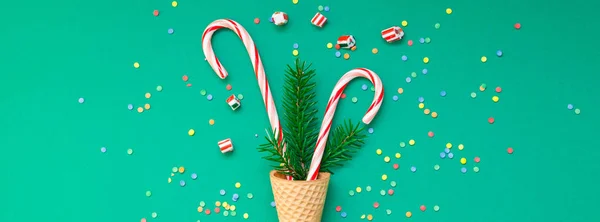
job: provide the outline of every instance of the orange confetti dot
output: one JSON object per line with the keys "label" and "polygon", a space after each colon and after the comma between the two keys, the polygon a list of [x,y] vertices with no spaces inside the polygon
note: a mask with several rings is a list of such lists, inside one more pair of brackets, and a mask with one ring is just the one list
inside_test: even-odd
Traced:
{"label": "orange confetti dot", "polygon": [[351,47],[351,51],[355,51],[356,50],[356,46],[352,46],[354,47]]}
{"label": "orange confetti dot", "polygon": [[178,172],[180,173],[184,173],[185,172],[185,168],[182,166],[178,168]]}
{"label": "orange confetti dot", "polygon": [[338,44],[336,44],[335,47],[336,50],[338,50],[342,47]]}
{"label": "orange confetti dot", "polygon": [[432,112],[431,114],[432,118],[437,118],[438,117],[438,113],[436,112]]}
{"label": "orange confetti dot", "polygon": [[212,119],[210,119],[209,122],[210,125],[214,125],[215,121]]}
{"label": "orange confetti dot", "polygon": [[403,88],[398,88],[397,92],[400,94],[404,93],[403,92]]}
{"label": "orange confetti dot", "polygon": [[425,116],[426,115],[429,115],[431,111],[430,110],[426,108],[424,111]]}
{"label": "orange confetti dot", "polygon": [[189,78],[187,75],[183,75],[182,80],[185,82],[187,82]]}
{"label": "orange confetti dot", "polygon": [[410,218],[412,215],[413,214],[409,211],[407,211],[405,215],[406,215],[407,218]]}
{"label": "orange confetti dot", "polygon": [[148,110],[150,109],[150,104],[145,104],[144,107],[147,111]]}

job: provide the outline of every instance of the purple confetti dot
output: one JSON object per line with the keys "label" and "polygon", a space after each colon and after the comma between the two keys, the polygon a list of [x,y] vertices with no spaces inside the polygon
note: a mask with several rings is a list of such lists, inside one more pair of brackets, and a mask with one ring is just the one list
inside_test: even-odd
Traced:
{"label": "purple confetti dot", "polygon": [[168,29],[168,34],[173,34],[174,32],[175,31],[171,28]]}
{"label": "purple confetti dot", "polygon": [[191,176],[192,179],[195,180],[196,180],[198,176],[197,175],[196,173],[192,173]]}
{"label": "purple confetti dot", "polygon": [[441,91],[440,94],[442,97],[445,97],[447,93],[445,92],[447,91]]}
{"label": "purple confetti dot", "polygon": [[442,152],[440,154],[440,158],[442,158],[442,159],[446,157],[446,153]]}
{"label": "purple confetti dot", "polygon": [[454,157],[453,153],[448,153],[448,158],[452,159]]}
{"label": "purple confetti dot", "polygon": [[369,87],[365,84],[362,85],[362,90],[367,90],[368,88]]}
{"label": "purple confetti dot", "polygon": [[79,98],[78,101],[80,104],[84,103],[84,98]]}
{"label": "purple confetti dot", "polygon": [[108,150],[104,147],[100,147],[102,148],[100,149],[102,153],[104,153]]}
{"label": "purple confetti dot", "polygon": [[424,98],[423,97],[419,97],[418,100],[420,103],[424,102]]}
{"label": "purple confetti dot", "polygon": [[412,172],[416,172],[416,167],[413,166],[410,168]]}
{"label": "purple confetti dot", "polygon": [[371,135],[374,131],[374,129],[373,128],[369,128],[368,131]]}
{"label": "purple confetti dot", "polygon": [[208,94],[207,96],[207,100],[211,101],[213,98],[212,94]]}
{"label": "purple confetti dot", "polygon": [[428,73],[428,69],[424,68],[422,71],[422,74],[426,75]]}
{"label": "purple confetti dot", "polygon": [[462,173],[466,173],[467,171],[468,170],[464,167],[462,167],[461,170]]}
{"label": "purple confetti dot", "polygon": [[424,38],[420,38],[419,41],[422,45],[425,41],[425,39]]}
{"label": "purple confetti dot", "polygon": [[570,111],[571,110],[574,108],[572,104],[568,104],[567,107]]}
{"label": "purple confetti dot", "polygon": [[187,183],[183,180],[180,181],[180,186],[184,187],[186,184]]}
{"label": "purple confetti dot", "polygon": [[345,212],[341,212],[341,214],[340,214],[342,218],[346,218],[347,217],[347,213]]}
{"label": "purple confetti dot", "polygon": [[413,80],[409,77],[407,77],[406,80],[407,83],[409,83]]}
{"label": "purple confetti dot", "polygon": [[330,10],[329,6],[325,6],[324,9],[325,12],[329,12]]}
{"label": "purple confetti dot", "polygon": [[401,57],[403,61],[407,61],[407,59],[408,59],[406,55],[404,55]]}
{"label": "purple confetti dot", "polygon": [[226,194],[226,191],[223,189],[220,190],[220,195],[223,196]]}
{"label": "purple confetti dot", "polygon": [[276,205],[275,201],[272,201],[270,204],[272,208],[273,206],[273,209]]}
{"label": "purple confetti dot", "polygon": [[133,105],[132,104],[128,104],[127,108],[129,109],[127,110],[132,110],[133,109]]}
{"label": "purple confetti dot", "polygon": [[395,95],[391,98],[395,101],[399,100],[398,99],[398,96],[396,95]]}

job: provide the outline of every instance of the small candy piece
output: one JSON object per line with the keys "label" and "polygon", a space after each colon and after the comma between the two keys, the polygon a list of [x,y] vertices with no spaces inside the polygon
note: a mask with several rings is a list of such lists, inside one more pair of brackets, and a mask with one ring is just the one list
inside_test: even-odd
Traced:
{"label": "small candy piece", "polygon": [[369,192],[372,190],[371,186],[366,186],[366,191]]}
{"label": "small candy piece", "polygon": [[294,43],[293,46],[294,49],[298,49],[299,47],[298,43]]}
{"label": "small candy piece", "polygon": [[438,117],[438,113],[434,111],[434,112],[431,113],[431,117],[433,118],[437,118]]}
{"label": "small candy piece", "polygon": [[428,68],[427,70],[426,68],[422,70],[422,74],[425,75],[428,73]]}
{"label": "small candy piece", "polygon": [[514,151],[512,147],[508,147],[507,149],[507,153],[510,154],[512,154]]}
{"label": "small candy piece", "polygon": [[285,12],[281,12],[277,11],[278,12],[274,12],[271,17],[273,19],[273,23],[278,26],[280,26],[284,25],[288,23],[288,16]]}
{"label": "small candy piece", "polygon": [[436,164],[435,166],[434,164],[434,170],[436,170],[436,171],[440,169],[440,166]]}
{"label": "small candy piece", "polygon": [[324,7],[321,5],[319,5],[317,9],[319,10],[317,11],[323,11]]}
{"label": "small candy piece", "polygon": [[393,196],[394,192],[394,190],[393,189],[389,189],[387,193],[388,193],[389,196]]}
{"label": "small candy piece", "polygon": [[387,42],[390,43],[400,40],[401,40],[404,35],[404,33],[402,29],[400,27],[396,26],[393,26],[383,30],[381,33],[382,38]]}
{"label": "small candy piece", "polygon": [[448,158],[453,159],[454,155],[453,153],[448,153],[448,156],[447,154]]}
{"label": "small candy piece", "polygon": [[441,91],[440,94],[440,96],[445,97],[447,95],[446,91]]}
{"label": "small candy piece", "polygon": [[197,175],[196,173],[192,173],[191,176],[192,179],[195,180],[196,180],[198,176]]}
{"label": "small candy piece", "polygon": [[316,26],[320,28],[322,28],[325,23],[326,23],[327,19],[326,17],[321,14],[322,13],[317,12],[313,18],[311,19],[311,23]]}
{"label": "small candy piece", "polygon": [[385,156],[387,157],[384,157],[384,162],[389,163],[391,159],[389,156]]}
{"label": "small candy piece", "polygon": [[128,104],[127,108],[129,109],[127,110],[132,110],[133,108],[133,104]]}
{"label": "small candy piece", "polygon": [[381,178],[383,181],[387,180],[388,176],[385,174],[384,173],[381,177]]}
{"label": "small candy piece", "polygon": [[228,138],[224,140],[218,142],[218,145],[222,153],[232,152],[234,149],[232,144],[231,139]]}
{"label": "small candy piece", "polygon": [[567,107],[567,109],[571,110],[575,107],[571,104],[568,104]]}
{"label": "small candy piece", "polygon": [[381,149],[377,149],[376,152],[377,155],[381,155],[382,154],[382,150]]}
{"label": "small candy piece", "polygon": [[178,3],[177,1],[172,1],[172,7],[177,7]]}
{"label": "small candy piece", "polygon": [[473,98],[476,98],[477,94],[475,92],[471,92],[470,96]]}
{"label": "small candy piece", "polygon": [[341,36],[337,39],[337,43],[336,48],[337,50],[337,46],[341,47],[342,48],[352,48],[356,43],[354,37],[351,35],[343,35],[345,36]]}
{"label": "small candy piece", "polygon": [[406,143],[404,142],[400,142],[399,145],[402,149],[403,148],[406,146]]}
{"label": "small candy piece", "polygon": [[180,181],[180,186],[183,187],[186,185],[186,182],[183,180]]}
{"label": "small candy piece", "polygon": [[226,194],[226,191],[223,189],[220,190],[220,195],[223,196]]}
{"label": "small candy piece", "polygon": [[429,44],[431,41],[432,40],[428,37],[425,38],[425,43]]}
{"label": "small candy piece", "polygon": [[235,110],[240,107],[241,104],[239,99],[233,94],[226,99],[227,104],[231,107],[232,110]]}
{"label": "small candy piece", "polygon": [[275,201],[272,201],[270,204],[270,206],[274,208],[276,205]]}
{"label": "small candy piece", "polygon": [[391,98],[395,101],[396,101],[400,98],[396,95],[395,95]]}
{"label": "small candy piece", "polygon": [[[235,184],[235,188],[240,188],[241,187],[241,183],[240,182],[236,182]],[[235,197],[237,194],[234,194]]]}
{"label": "small candy piece", "polygon": [[325,6],[324,9],[325,12],[329,12],[330,10],[329,6]]}
{"label": "small candy piece", "polygon": [[581,112],[579,108],[576,108],[574,111],[575,114],[577,115],[581,114],[579,113]]}
{"label": "small candy piece", "polygon": [[369,214],[368,216],[367,214],[367,220],[372,221],[373,219],[373,215]]}
{"label": "small candy piece", "polygon": [[413,40],[408,40],[407,44],[408,42],[408,46],[412,46],[413,44]]}
{"label": "small candy piece", "polygon": [[480,169],[478,168],[480,167],[475,166],[474,168],[473,166],[473,171],[476,173],[478,173]]}
{"label": "small candy piece", "polygon": [[396,153],[395,156],[397,159],[401,158],[401,154],[400,153]]}
{"label": "small candy piece", "polygon": [[355,51],[357,47],[355,46],[354,45],[351,49],[351,51]]}
{"label": "small candy piece", "polygon": [[185,172],[185,168],[182,166],[181,166],[178,168],[178,172],[181,174],[183,174]]}
{"label": "small candy piece", "polygon": [[159,93],[160,92],[163,90],[163,87],[159,85],[159,86],[156,87],[156,89]]}
{"label": "small candy piece", "polygon": [[329,49],[333,48],[333,44],[331,43],[327,43],[326,47]]}
{"label": "small candy piece", "polygon": [[154,9],[153,14],[155,17],[158,16],[159,16],[159,10],[155,10]]}
{"label": "small candy piece", "polygon": [[356,190],[357,193],[361,193],[362,192],[362,188],[361,187],[357,187]]}
{"label": "small candy piece", "polygon": [[440,27],[440,23],[437,23],[433,26],[437,29],[441,28]]}
{"label": "small candy piece", "polygon": [[459,150],[463,150],[464,149],[464,145],[463,144],[459,144],[458,147]]}
{"label": "small candy piece", "polygon": [[149,105],[151,104],[145,104],[144,107],[145,110],[149,110],[151,106]]}
{"label": "small candy piece", "polygon": [[348,60],[350,57],[351,56],[347,53],[345,53],[343,57],[344,57],[344,59]]}
{"label": "small candy piece", "polygon": [[341,52],[337,51],[336,50],[335,55],[337,58],[341,57]]}
{"label": "small candy piece", "polygon": [[425,39],[421,37],[419,40],[420,43],[423,44],[425,43]]}
{"label": "small candy piece", "polygon": [[294,49],[292,52],[293,56],[298,56],[299,52],[298,50]]}
{"label": "small candy piece", "polygon": [[434,136],[434,132],[430,131],[428,133],[428,137],[433,138]]}
{"label": "small candy piece", "polygon": [[407,76],[405,81],[408,83],[409,83],[413,80],[409,77],[408,78]]}
{"label": "small candy piece", "polygon": [[209,120],[209,125],[214,125],[215,123],[216,122],[212,119]]}
{"label": "small candy piece", "polygon": [[516,23],[514,26],[515,29],[519,30],[521,28],[521,24],[520,23]]}
{"label": "small candy piece", "polygon": [[421,205],[420,208],[420,209],[423,213],[426,209],[426,206],[425,205]]}
{"label": "small candy piece", "polygon": [[446,153],[445,152],[441,152],[440,154],[440,158],[442,158],[442,159],[446,157]]}
{"label": "small candy piece", "polygon": [[152,193],[151,191],[146,191],[145,195],[148,197],[151,197]]}
{"label": "small candy piece", "polygon": [[183,75],[182,78],[183,81],[186,82],[190,79],[189,78],[187,75]]}
{"label": "small candy piece", "polygon": [[294,4],[297,4],[298,2],[298,0],[292,0],[293,5]]}
{"label": "small candy piece", "polygon": [[410,141],[409,139],[409,145],[413,146],[413,144],[414,146],[416,142],[414,141],[416,140],[411,139]]}

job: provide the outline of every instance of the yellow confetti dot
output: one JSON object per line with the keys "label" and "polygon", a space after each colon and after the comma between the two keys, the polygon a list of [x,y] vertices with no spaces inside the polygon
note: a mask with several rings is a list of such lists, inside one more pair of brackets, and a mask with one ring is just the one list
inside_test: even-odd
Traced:
{"label": "yellow confetti dot", "polygon": [[229,208],[229,204],[227,202],[223,202],[222,205],[224,207]]}
{"label": "yellow confetti dot", "polygon": [[385,157],[384,158],[385,163],[386,162],[390,162],[390,158],[391,157],[387,156]]}
{"label": "yellow confetti dot", "polygon": [[137,110],[140,114],[141,113],[144,111],[144,108],[142,107],[138,107]]}
{"label": "yellow confetti dot", "polygon": [[493,96],[492,99],[493,102],[498,102],[499,101],[499,97],[497,96]]}
{"label": "yellow confetti dot", "polygon": [[450,143],[447,143],[446,146],[446,148],[450,149],[454,146]]}
{"label": "yellow confetti dot", "polygon": [[214,125],[215,123],[216,122],[212,119],[210,119],[209,122],[210,125]]}
{"label": "yellow confetti dot", "polygon": [[151,97],[151,95],[148,91],[145,95],[145,98],[150,99]]}
{"label": "yellow confetti dot", "polygon": [[381,155],[382,154],[382,150],[381,149],[377,149],[376,152],[377,155]]}
{"label": "yellow confetti dot", "polygon": [[327,43],[327,48],[331,49],[333,46],[333,44],[331,43]]}
{"label": "yellow confetti dot", "polygon": [[170,174],[172,178],[174,176],[176,175],[173,173]]}
{"label": "yellow confetti dot", "polygon": [[452,9],[451,8],[447,8],[446,11],[446,12],[448,15],[452,14]]}
{"label": "yellow confetti dot", "polygon": [[357,48],[358,47],[355,46],[351,47],[351,51],[355,51]]}
{"label": "yellow confetti dot", "polygon": [[151,106],[150,107],[150,103],[149,105],[148,103],[144,105],[144,109],[149,110]]}
{"label": "yellow confetti dot", "polygon": [[237,182],[236,181],[235,186],[236,188],[240,188],[241,187],[241,183]]}
{"label": "yellow confetti dot", "polygon": [[409,211],[407,211],[405,215],[407,218],[410,218],[412,215],[413,214]]}
{"label": "yellow confetti dot", "polygon": [[194,136],[195,132],[194,129],[190,129],[188,132],[189,137],[190,136]]}
{"label": "yellow confetti dot", "polygon": [[481,62],[485,63],[487,61],[487,57],[486,56],[482,56],[481,58]]}
{"label": "yellow confetti dot", "polygon": [[436,112],[432,112],[431,114],[432,118],[437,118],[438,117],[438,113]]}
{"label": "yellow confetti dot", "polygon": [[357,187],[356,190],[357,194],[358,193],[362,192],[362,188],[361,187]]}
{"label": "yellow confetti dot", "polygon": [[181,174],[183,174],[185,172],[185,168],[182,166],[181,166],[178,168],[178,172]]}
{"label": "yellow confetti dot", "polygon": [[429,62],[429,58],[428,57],[424,57],[423,59],[423,63],[427,64]]}
{"label": "yellow confetti dot", "polygon": [[367,214],[367,220],[372,221],[373,219],[373,215],[369,214],[368,216]]}
{"label": "yellow confetti dot", "polygon": [[424,109],[424,113],[425,115],[429,115],[431,111],[428,109]]}
{"label": "yellow confetti dot", "polygon": [[459,144],[458,147],[459,150],[463,150],[464,149],[464,145],[463,144]]}
{"label": "yellow confetti dot", "polygon": [[172,7],[177,7],[178,6],[178,2],[176,1],[172,1]]}
{"label": "yellow confetti dot", "polygon": [[344,59],[348,60],[350,57],[351,56],[347,53],[344,54]]}
{"label": "yellow confetti dot", "polygon": [[418,107],[421,109],[423,109],[425,107],[424,103],[419,103]]}
{"label": "yellow confetti dot", "polygon": [[[172,170],[173,173],[178,172],[178,167],[173,167]],[[172,175],[173,175],[173,174],[172,173]]]}
{"label": "yellow confetti dot", "polygon": [[406,27],[408,24],[409,23],[405,20],[404,19],[401,23],[402,26]]}
{"label": "yellow confetti dot", "polygon": [[172,181],[172,179],[170,178],[168,178],[168,183],[171,183]]}
{"label": "yellow confetti dot", "polygon": [[294,49],[292,52],[292,53],[294,56],[298,56],[299,53],[298,50]]}
{"label": "yellow confetti dot", "polygon": [[137,62],[134,62],[133,66],[135,67],[133,68],[139,68],[140,66],[141,65]]}
{"label": "yellow confetti dot", "polygon": [[235,205],[231,205],[230,208],[231,211],[235,211],[236,210],[236,206]]}
{"label": "yellow confetti dot", "polygon": [[293,5],[294,4],[297,4],[298,2],[298,0],[292,0]]}
{"label": "yellow confetti dot", "polygon": [[381,177],[381,178],[383,181],[387,180],[388,176],[385,174],[384,173]]}
{"label": "yellow confetti dot", "polygon": [[460,159],[460,163],[464,165],[465,165],[467,161],[466,158],[465,159],[464,157]]}
{"label": "yellow confetti dot", "polygon": [[220,207],[221,206],[221,202],[220,201],[216,201],[215,204],[216,207]]}
{"label": "yellow confetti dot", "polygon": [[362,214],[360,218],[363,219],[365,219],[366,215],[364,214]]}
{"label": "yellow confetti dot", "polygon": [[396,153],[395,156],[397,158],[401,158],[401,154],[400,153]]}
{"label": "yellow confetti dot", "polygon": [[249,217],[248,213],[244,213],[243,216],[244,219],[248,219]]}
{"label": "yellow confetti dot", "polygon": [[378,53],[378,49],[377,48],[373,48],[372,51],[373,54],[377,54]]}
{"label": "yellow confetti dot", "polygon": [[199,206],[197,209],[198,212],[202,213],[203,211],[203,207]]}
{"label": "yellow confetti dot", "polygon": [[413,146],[414,144],[415,146],[415,140],[411,139],[410,141],[409,139],[409,145]]}
{"label": "yellow confetti dot", "polygon": [[403,88],[398,88],[397,92],[400,94],[404,93],[403,92]]}

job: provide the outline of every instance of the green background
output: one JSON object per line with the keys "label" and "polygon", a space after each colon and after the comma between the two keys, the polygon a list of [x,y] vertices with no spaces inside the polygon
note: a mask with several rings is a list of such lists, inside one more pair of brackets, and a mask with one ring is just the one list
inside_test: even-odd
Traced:
{"label": "green background", "polygon": [[[247,53],[234,32],[221,30],[214,35],[213,47],[231,76],[221,81],[204,60],[200,34],[210,22],[224,17],[236,20],[248,30],[260,51],[277,105],[281,104],[284,66],[293,62],[292,44],[299,43],[300,56],[316,68],[321,113],[335,82],[347,71],[363,66],[379,74],[386,88],[383,106],[372,125],[374,129],[362,151],[332,177],[323,221],[359,221],[362,214],[372,214],[375,221],[405,221],[404,212],[413,211],[411,221],[597,221],[598,175],[600,157],[595,98],[598,94],[599,36],[594,19],[599,3],[595,1],[461,1],[302,1],[295,6],[289,1],[181,1],[175,9],[168,0],[36,1],[6,1],[1,3],[0,66],[0,168],[0,221],[139,221],[144,217],[150,221],[189,222],[198,221],[240,221],[246,211],[252,221],[277,221],[268,178],[269,165],[256,150],[269,124]],[[335,123],[347,117],[359,122],[374,94],[360,89],[368,80],[353,80],[346,91],[348,98],[340,102]],[[212,208],[216,200],[231,202],[232,193],[240,193],[236,217],[199,214],[196,209],[201,200]],[[343,34],[354,34],[358,48],[348,61],[337,57],[325,45]],[[408,20],[403,41],[388,45],[380,37],[381,30]],[[330,19],[322,30],[309,24],[319,4],[331,6],[331,11],[323,14]],[[288,12],[291,20],[285,27],[275,27],[267,19],[276,10]],[[233,112],[223,100],[232,93],[243,93],[242,108]],[[453,149],[455,159],[439,159],[445,143],[464,144],[464,151]],[[236,150],[230,155],[221,155],[216,142],[231,137]],[[418,108],[417,97],[424,96],[426,106],[440,115],[435,120]],[[127,109],[129,102],[137,107],[149,102],[153,107],[141,114]],[[173,176],[173,183],[166,183],[172,167],[184,166],[187,172]],[[398,183],[393,196],[380,196],[378,190],[389,189],[391,180]],[[499,103],[491,102],[495,86],[503,87]],[[460,172],[460,156],[468,159],[466,175]],[[343,220],[334,209],[339,204],[349,216]],[[210,102],[198,92],[205,89],[215,97]],[[416,145],[400,148],[398,143],[416,139]],[[347,193],[359,185],[364,191],[352,197]],[[404,79],[414,71],[420,74],[409,84]],[[578,116],[566,107],[569,103],[582,110]],[[418,44],[419,37],[431,37],[431,44]],[[404,90],[397,101],[391,100],[401,86]],[[489,85],[485,93],[477,90],[481,83]],[[187,73],[191,88],[180,79]],[[194,137],[186,135],[190,127],[197,131]],[[486,122],[491,115],[497,120],[492,126]],[[188,179],[193,171],[200,176],[197,180]],[[514,147],[515,153],[508,156],[506,147]],[[517,21],[523,25],[520,31],[512,27]],[[505,53],[500,59],[494,55],[498,49]],[[227,189],[227,196],[219,196],[219,189]],[[153,9],[161,10],[159,18],[152,15]],[[394,171],[391,163],[399,163],[401,169]],[[381,204],[379,210],[371,207],[376,200]],[[260,25],[253,24],[254,17],[262,18]],[[487,63],[480,63],[480,56],[488,56]],[[152,99],[144,99],[145,92],[152,92]],[[435,138],[427,138],[427,131],[435,132]],[[482,157],[479,164],[472,163],[475,156]],[[430,71],[426,76],[419,73],[424,67]],[[182,178],[188,183],[184,188],[178,184]],[[224,87],[229,83],[234,87],[230,93]],[[439,96],[441,89],[449,92],[446,97]],[[395,152],[403,153],[401,159],[393,158]],[[428,206],[425,212],[418,211],[421,204]],[[152,220],[150,212],[158,212],[158,218]],[[479,94],[475,100],[468,95],[475,91]],[[408,55],[409,61],[401,62],[401,55]],[[126,155],[127,148],[134,149],[134,155]],[[392,157],[392,162],[384,163],[385,155]],[[444,13],[447,7],[454,9],[451,15]],[[411,48],[407,45],[409,38],[416,42]],[[379,48],[379,54],[371,54],[371,48]],[[377,148],[384,150],[381,156],[374,154]],[[410,165],[419,168],[416,173],[410,172]],[[86,100],[83,105],[76,102],[81,96]],[[176,31],[173,35],[166,34],[169,27]],[[387,181],[380,180],[383,173],[390,177]],[[154,194],[149,198],[144,195],[147,189]],[[434,205],[440,205],[439,213],[432,210]],[[210,127],[208,119],[214,119],[217,123]],[[246,193],[253,193],[254,199],[245,198]],[[432,170],[435,164],[442,166],[439,171]],[[236,182],[243,184],[240,189],[233,188]],[[164,87],[162,92],[155,91],[157,85]],[[430,64],[420,61],[427,55]],[[104,145],[109,152],[99,152]],[[473,173],[475,165],[482,171]],[[358,97],[356,105],[349,100]],[[139,69],[132,66],[137,60]]]}

